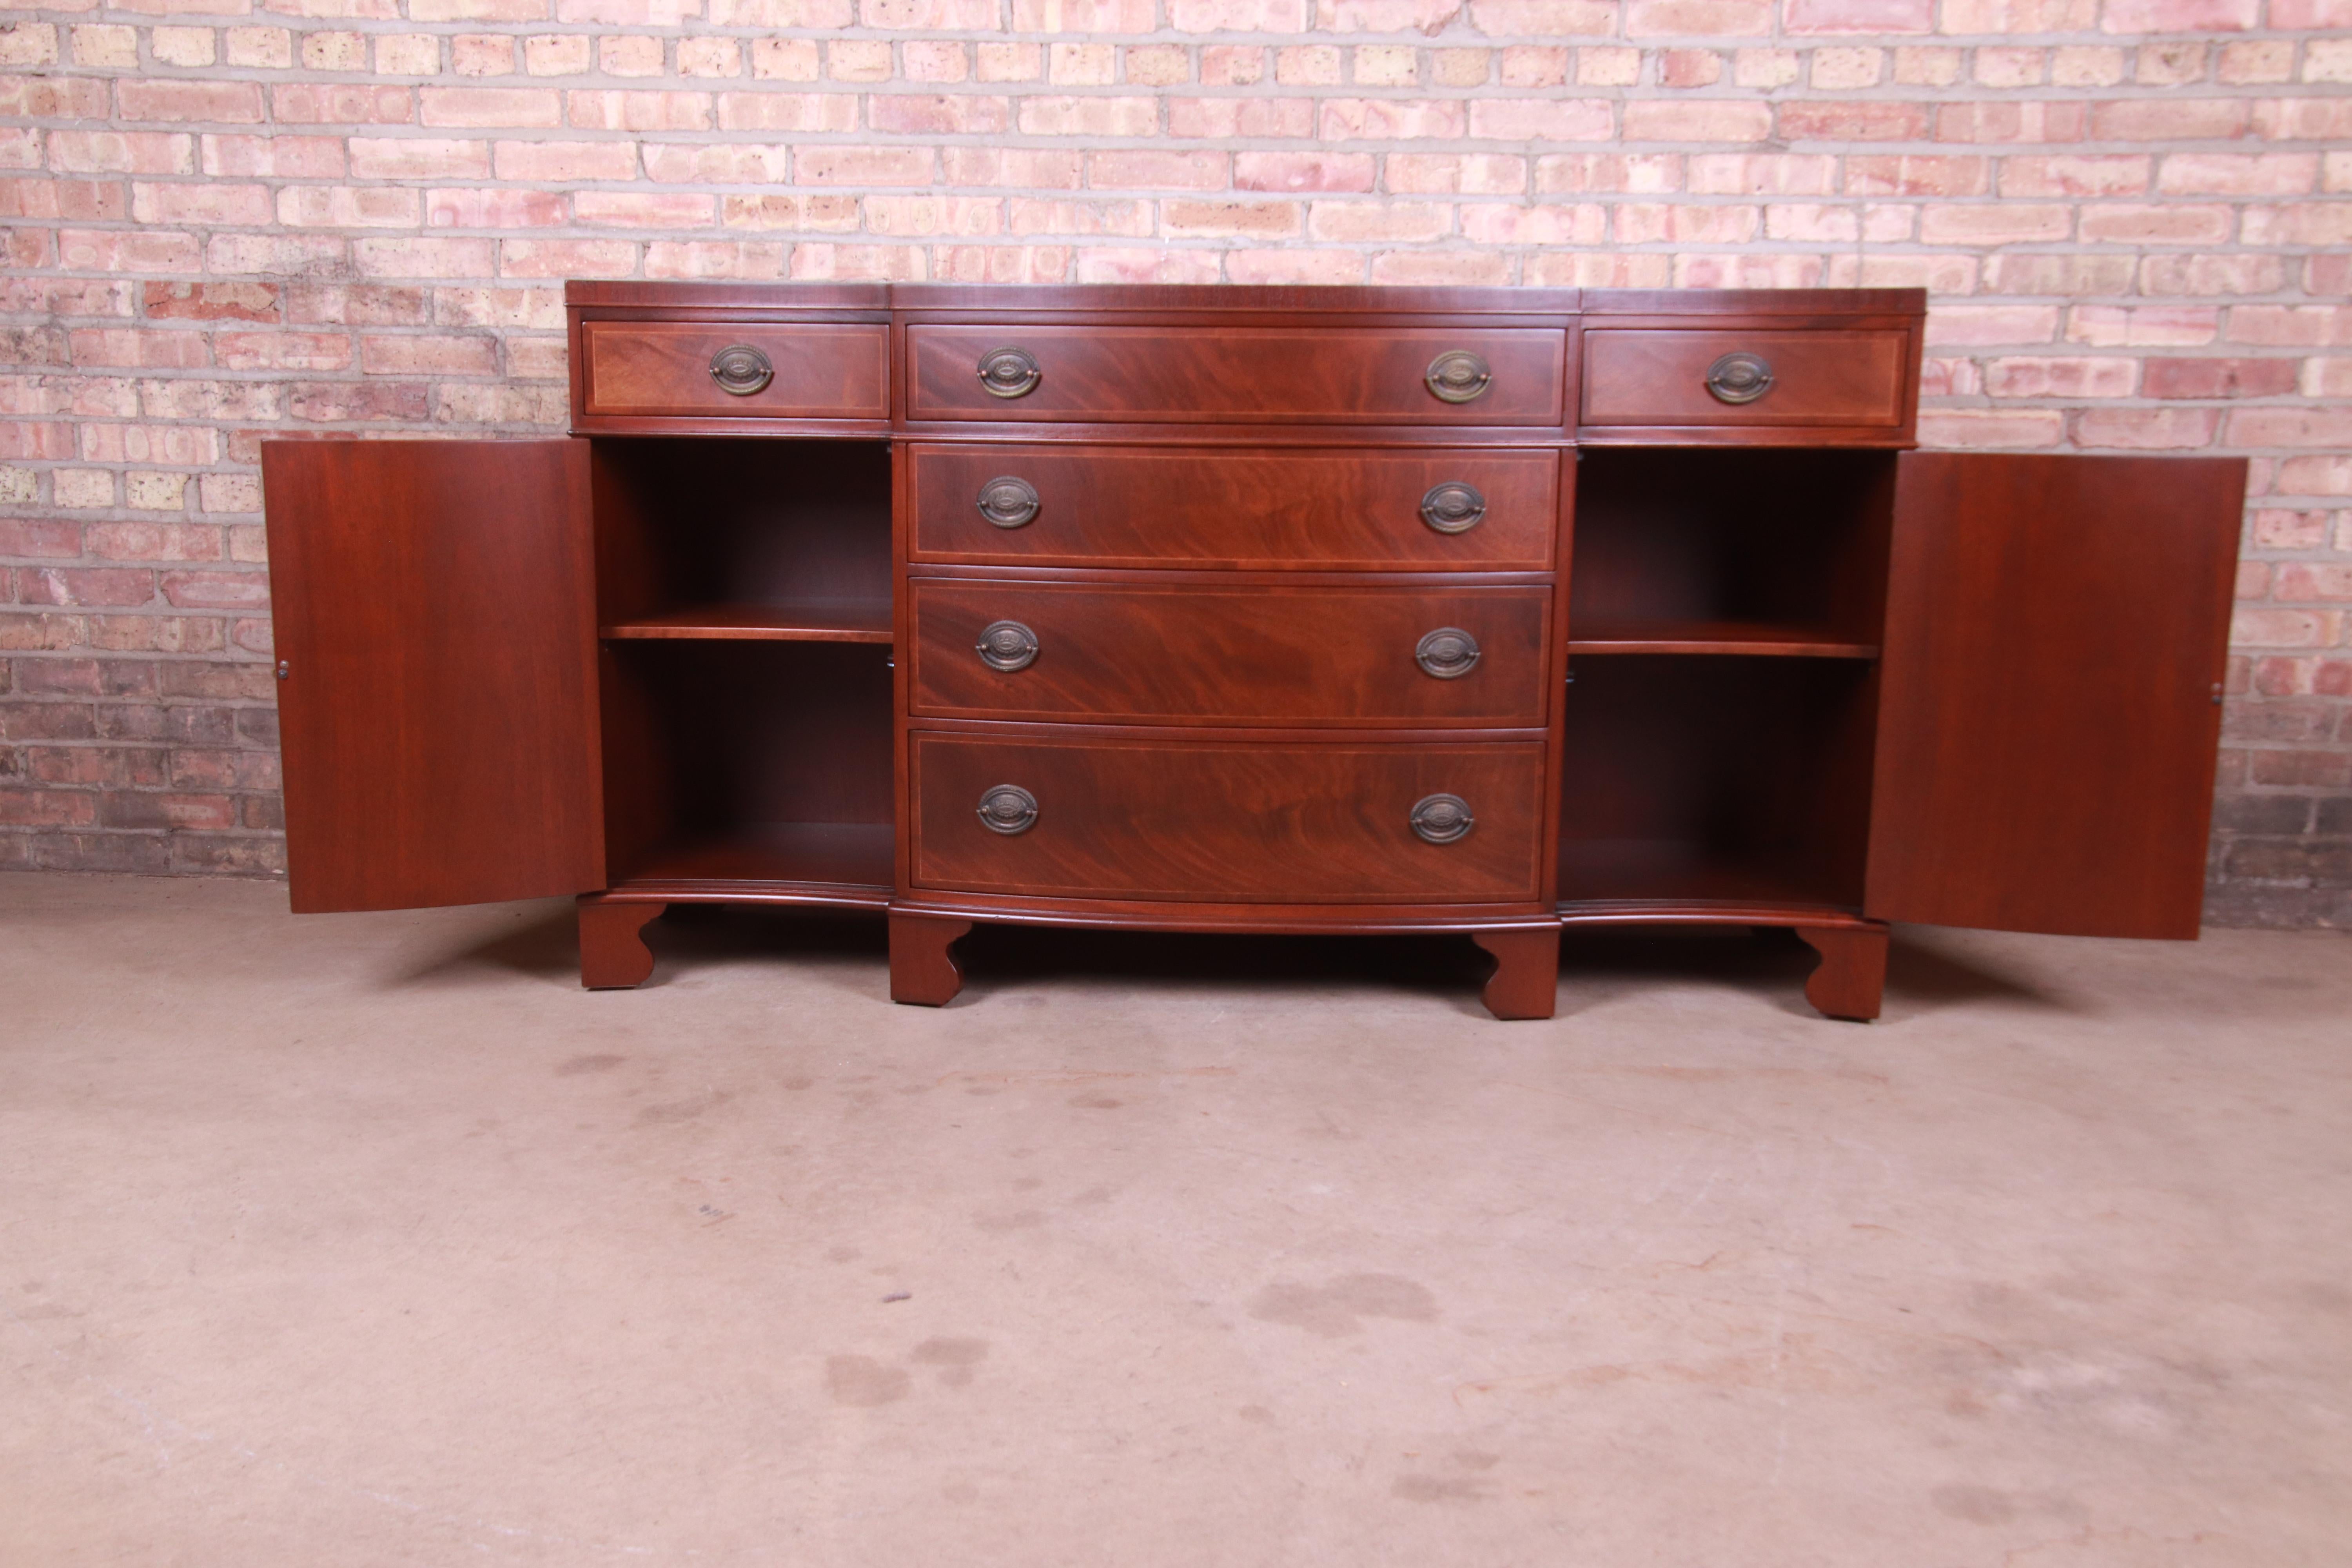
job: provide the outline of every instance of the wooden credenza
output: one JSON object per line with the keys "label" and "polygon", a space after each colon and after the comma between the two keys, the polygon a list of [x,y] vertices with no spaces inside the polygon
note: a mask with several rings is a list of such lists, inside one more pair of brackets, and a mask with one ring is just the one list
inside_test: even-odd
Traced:
{"label": "wooden credenza", "polygon": [[281,441],[264,445],[293,906],[307,912],[579,894],[583,983],[628,987],[652,973],[642,928],[672,903],[750,903],[887,911],[895,998],[940,1005],[961,984],[950,948],[976,921],[1193,931],[1465,933],[1498,960],[1485,999],[1501,1017],[1550,1016],[1563,925],[1695,922],[1792,928],[1822,954],[1807,995],[1834,1017],[1877,1015],[1889,920],[2082,934],[2189,938],[2198,924],[2242,461],[1913,452],[1924,297],[1917,292],[574,284],[570,289],[572,437],[528,441]]}

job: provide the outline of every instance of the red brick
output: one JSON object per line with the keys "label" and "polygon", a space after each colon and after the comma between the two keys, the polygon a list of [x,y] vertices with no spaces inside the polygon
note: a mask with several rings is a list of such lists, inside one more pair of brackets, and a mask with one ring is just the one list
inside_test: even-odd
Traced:
{"label": "red brick", "polygon": [[45,605],[122,606],[152,603],[155,595],[155,578],[152,571],[115,568],[19,567],[15,574],[16,602]]}
{"label": "red brick", "polygon": [[1931,32],[1934,28],[1934,0],[1788,0],[1785,14],[1786,30],[1792,34],[1891,34]]}
{"label": "red brick", "polygon": [[258,123],[264,120],[262,91],[258,83],[173,79],[126,79],[116,83],[118,105],[123,119],[133,121],[195,121],[219,123]]}
{"label": "red brick", "polygon": [[328,423],[398,422],[421,423],[428,416],[429,404],[425,385],[415,383],[296,383],[289,389],[288,412],[298,420]]}
{"label": "red brick", "polygon": [[1846,158],[1846,194],[1863,195],[1967,196],[1988,194],[1990,160],[1971,155],[1869,154]]}
{"label": "red brick", "polygon": [[1853,100],[1782,103],[1779,113],[1779,135],[1789,141],[1921,141],[1928,135],[1928,108],[1916,102]]}
{"label": "red brick", "polygon": [[2102,0],[2100,26],[2104,31],[2119,34],[2197,33],[2245,30],[2259,26],[2259,0]]}
{"label": "red brick", "polygon": [[943,95],[876,94],[868,98],[866,110],[870,129],[887,133],[949,135],[1003,132],[1010,123],[1010,100],[999,97],[968,94]]}
{"label": "red brick", "polygon": [[2000,160],[2000,193],[2006,197],[2109,196],[2141,194],[2148,188],[2155,160],[2141,154],[2077,154],[2054,156],[2009,156]]}
{"label": "red brick", "polygon": [[450,88],[430,87],[418,89],[418,120],[421,124],[436,127],[556,127],[562,123],[561,93],[551,89],[500,88]]}
{"label": "red brick", "polygon": [[489,143],[479,141],[431,138],[385,138],[353,137],[348,142],[351,176],[363,180],[417,179],[484,179],[491,175]]}
{"label": "red brick", "polygon": [[2087,447],[2116,447],[2156,450],[2194,448],[2210,445],[2216,426],[2218,410],[2179,408],[2089,409],[2081,412],[2074,426],[2077,443]]}
{"label": "red brick", "polygon": [[279,122],[302,124],[369,125],[408,123],[415,117],[411,89],[403,86],[355,83],[294,83],[273,86],[270,90],[270,116]]}
{"label": "red brick", "polygon": [[215,348],[220,365],[229,369],[268,369],[317,372],[342,370],[352,363],[352,353],[350,338],[342,333],[312,333],[280,331],[263,333],[225,332],[216,337]]}
{"label": "red brick", "polygon": [[1234,164],[1234,187],[1238,190],[1266,192],[1370,192],[1374,188],[1375,161],[1370,154],[1301,153],[1244,153],[1236,154]]}
{"label": "red brick", "polygon": [[1763,37],[1771,31],[1773,7],[1769,0],[1631,0],[1624,14],[1624,35],[1633,37],[1718,36]]}
{"label": "red brick", "polygon": [[[2236,409],[2231,413],[2225,435],[2231,445],[2252,447],[2352,447],[2352,407],[2320,407],[2269,406]],[[2281,597],[2290,598],[2312,596],[2282,593]]]}
{"label": "red brick", "polygon": [[[1167,101],[1167,135],[1180,139],[1224,138],[1303,138],[1314,133],[1316,104],[1307,99],[1171,99]],[[1362,120],[1361,105],[1353,105],[1336,120],[1328,117],[1321,135],[1326,141],[1349,139],[1344,131],[1334,131],[1334,126]],[[1392,140],[1397,132],[1378,130],[1371,134]]]}
{"label": "red brick", "polygon": [[[423,218],[427,228],[527,228],[558,226],[568,220],[564,197],[558,193],[534,190],[471,187],[433,190],[425,195]],[[414,191],[399,193],[414,198]]]}
{"label": "red brick", "polygon": [[1479,99],[1469,103],[1468,132],[1472,138],[1500,141],[1549,142],[1610,142],[1615,134],[1614,110],[1607,100],[1550,99],[1530,100]]}
{"label": "red brick", "polygon": [[2244,134],[2249,125],[2249,107],[2243,100],[2188,100],[2166,92],[2145,99],[2094,104],[2090,120],[2090,136],[2100,142],[2201,141],[2234,139]]}
{"label": "red brick", "polygon": [[[628,180],[636,177],[637,147],[624,142],[573,142],[500,141],[492,149],[497,179],[564,184],[594,180]],[[648,147],[648,155],[667,150]],[[673,174],[655,177],[685,177]]]}

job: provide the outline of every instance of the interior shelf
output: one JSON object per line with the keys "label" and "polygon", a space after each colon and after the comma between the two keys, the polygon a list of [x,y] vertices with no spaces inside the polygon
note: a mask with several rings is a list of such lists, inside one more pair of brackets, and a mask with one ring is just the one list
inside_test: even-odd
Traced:
{"label": "interior shelf", "polygon": [[1639,617],[1615,618],[1596,616],[1571,619],[1569,650],[1571,655],[1646,654],[1743,655],[1871,659],[1879,656],[1878,644],[1850,639],[1831,627],[1799,627],[1757,621],[1657,619]]}
{"label": "interior shelf", "polygon": [[1570,582],[1570,652],[1768,655],[1865,659],[1875,657],[1880,640],[1895,468],[1892,455],[1885,452],[1758,448],[1595,449],[1579,461]]}
{"label": "interior shelf", "polygon": [[681,839],[645,853],[620,887],[663,883],[743,882],[838,889],[840,902],[887,905],[894,884],[893,830],[889,824],[772,822],[742,826],[727,832]]}
{"label": "interior shelf", "polygon": [[1685,907],[1731,904],[1764,908],[1843,907],[1850,901],[1823,868],[1778,863],[1705,845],[1694,839],[1623,839],[1564,843],[1560,859],[1563,911],[1595,904]]}
{"label": "interior shelf", "polygon": [[1713,905],[1855,909],[1862,901],[1878,668],[1868,659],[1664,655],[1652,658],[1592,659],[1568,688],[1559,855],[1559,899],[1564,910],[1576,905]]}
{"label": "interior shelf", "polygon": [[602,664],[608,870],[618,889],[673,888],[681,895],[877,908],[887,903],[894,879],[891,679],[887,647],[813,641],[655,639],[608,641]]}
{"label": "interior shelf", "polygon": [[887,645],[892,639],[891,604],[887,600],[814,601],[777,604],[714,604],[639,615],[601,627],[601,636],[611,640],[796,641]]}

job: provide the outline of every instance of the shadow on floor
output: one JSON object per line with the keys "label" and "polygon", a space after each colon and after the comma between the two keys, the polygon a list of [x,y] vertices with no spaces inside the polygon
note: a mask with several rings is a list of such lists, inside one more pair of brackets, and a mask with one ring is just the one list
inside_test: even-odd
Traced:
{"label": "shadow on floor", "polygon": [[[1077,978],[1251,985],[1337,984],[1448,998],[1463,1012],[1484,1016],[1478,995],[1493,964],[1467,938],[1446,936],[1334,937],[1231,935],[981,925],[955,949],[968,983],[956,1005],[979,1001],[999,988]],[[1753,994],[1787,1014],[1815,1018],[1801,992],[1816,954],[1790,931],[1737,926],[1570,931],[1561,942],[1562,1016],[1664,982],[1697,982]],[[887,961],[887,927],[878,917],[683,904],[670,909],[646,931],[657,961],[650,988],[698,963],[826,955]],[[1892,1016],[1981,1000],[2021,1001],[2063,1008],[2064,1002],[2011,975],[1977,966],[1898,933],[1890,947],[1887,994]],[[510,931],[421,967],[404,978],[415,980],[465,967],[485,966],[549,981],[576,977],[576,933],[572,911],[559,909],[525,921]]]}

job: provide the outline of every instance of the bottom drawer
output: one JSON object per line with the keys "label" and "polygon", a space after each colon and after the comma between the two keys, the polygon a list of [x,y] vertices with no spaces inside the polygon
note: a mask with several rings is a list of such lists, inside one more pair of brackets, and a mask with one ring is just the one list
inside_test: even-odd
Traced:
{"label": "bottom drawer", "polygon": [[[1477,902],[1533,900],[1539,893],[1543,746],[1536,742],[1420,745],[1176,742],[1150,740],[993,738],[961,732],[912,734],[913,882],[928,889],[1055,897],[1252,902]],[[1441,797],[1467,807],[1467,832]]]}

